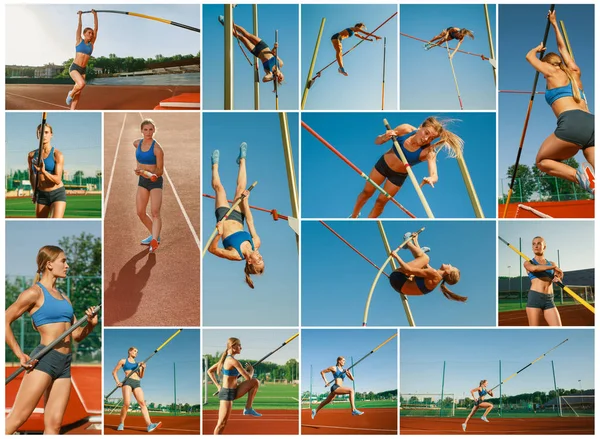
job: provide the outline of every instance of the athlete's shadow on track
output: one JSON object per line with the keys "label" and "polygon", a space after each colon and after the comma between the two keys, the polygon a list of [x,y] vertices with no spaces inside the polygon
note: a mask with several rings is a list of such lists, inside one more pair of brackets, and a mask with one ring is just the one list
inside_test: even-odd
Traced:
{"label": "athlete's shadow on track", "polygon": [[[135,315],[143,295],[143,290],[149,280],[151,272],[156,263],[156,254],[152,253],[149,254],[148,249],[145,248],[130,259],[121,269],[116,279],[113,271],[110,282],[105,291],[104,304],[104,324],[107,326],[117,326],[122,322]],[[148,255],[146,262],[140,270],[136,272],[136,263]]]}

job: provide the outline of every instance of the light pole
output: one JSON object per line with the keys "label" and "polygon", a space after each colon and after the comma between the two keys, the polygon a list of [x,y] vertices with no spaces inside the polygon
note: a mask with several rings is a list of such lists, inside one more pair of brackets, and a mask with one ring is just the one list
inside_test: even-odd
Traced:
{"label": "light pole", "polygon": [[581,380],[578,380],[580,386],[581,394],[583,394],[583,388],[582,390]]}
{"label": "light pole", "polygon": [[511,267],[509,264],[508,269],[508,274],[509,272],[508,281],[508,289],[510,292],[510,284],[511,278],[511,274],[510,269],[511,271]]}

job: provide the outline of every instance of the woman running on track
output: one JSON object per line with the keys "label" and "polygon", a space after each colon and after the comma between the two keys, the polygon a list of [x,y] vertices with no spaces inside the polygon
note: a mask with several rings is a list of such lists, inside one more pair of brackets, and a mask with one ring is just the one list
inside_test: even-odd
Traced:
{"label": "woman running on track", "polygon": [[[5,327],[6,343],[26,370],[11,410],[5,420],[5,435],[13,435],[28,419],[44,395],[44,434],[59,435],[71,390],[71,339],[79,343],[90,334],[98,323],[98,317],[90,306],[86,311],[87,325],[76,329],[60,343],[42,357],[28,364],[32,357],[68,330],[76,320],[70,300],[56,289],[56,281],[67,277],[68,264],[65,254],[61,248],[49,245],[41,248],[36,256],[37,270],[33,285],[21,293],[15,302],[5,310]],[[40,344],[28,355],[23,352],[11,328],[11,324],[26,313],[30,315],[34,328],[40,335]]]}
{"label": "woman running on track", "polygon": [[[29,178],[30,182],[35,183],[37,187],[32,187],[32,202],[35,203],[36,218],[63,218],[66,208],[66,191],[62,179],[64,167],[64,157],[62,153],[51,145],[51,141],[53,134],[53,130],[51,126],[47,124],[44,127],[42,151],[42,161],[38,167],[38,149],[31,151],[28,155],[28,162]],[[38,140],[42,134],[41,131],[42,125],[38,125],[37,132]]]}
{"label": "woman running on track", "polygon": [[[120,414],[120,422],[116,431],[124,431],[124,424],[131,402],[131,395],[133,394],[140,408],[142,415],[147,426],[147,432],[152,432],[161,426],[162,422],[152,423],[149,414],[140,382],[145,373],[146,365],[142,362],[135,362],[138,353],[138,349],[134,347],[130,347],[128,351],[128,357],[120,360],[112,371],[112,375],[118,387],[122,387],[123,401],[123,405]],[[118,379],[118,372],[121,368],[125,374],[126,379],[124,383]]]}
{"label": "woman running on track", "polygon": [[[247,182],[246,169],[246,161],[247,145],[244,141],[240,146],[240,150],[237,162],[239,166],[236,190],[234,200],[244,195],[242,203],[236,207],[225,221],[222,220],[230,208],[225,190],[221,182],[218,171],[219,155],[219,150],[214,150],[211,157],[212,169],[212,186],[215,193],[215,212],[218,232],[208,248],[209,252],[221,258],[236,261],[245,260],[245,280],[250,288],[254,288],[254,284],[249,275],[253,274],[258,275],[263,273],[265,265],[262,256],[259,251],[262,242],[256,232],[248,199],[249,193],[246,189]],[[217,247],[221,239],[223,243],[223,249]],[[244,219],[247,223],[248,233],[244,229]]]}
{"label": "woman running on track", "polygon": [[[424,161],[428,164],[429,176],[423,178],[421,185],[428,184],[433,187],[438,180],[436,160],[438,148],[445,147],[449,157],[453,158],[462,155],[463,145],[463,140],[445,127],[450,121],[441,121],[431,115],[417,128],[409,124],[403,124],[378,136],[375,140],[375,145],[381,145],[388,142],[394,135],[410,166],[414,166]],[[386,153],[382,155],[369,175],[370,179],[381,187],[392,197],[399,191],[408,175],[407,171],[394,145]],[[361,209],[374,193],[376,189],[371,183],[367,182],[358,197],[350,218],[357,218],[360,214]],[[377,198],[374,206],[369,214],[369,218],[376,218],[380,216],[389,200],[386,195],[380,194]],[[439,140],[432,144],[435,139]]]}
{"label": "woman running on track", "polygon": [[[547,53],[540,61],[536,54],[545,50],[542,44],[530,50],[526,56],[527,61],[547,79],[545,98],[557,118],[557,127],[554,132],[543,141],[536,158],[536,166],[544,173],[576,183],[593,195],[595,191],[595,154],[594,115],[590,113],[583,90],[581,79],[581,70],[570,55],[557,24],[556,11],[548,13],[548,18],[555,32],[557,45],[560,55],[552,52]],[[561,162],[576,155],[580,149],[591,166],[584,165],[578,170],[566,164]]]}
{"label": "woman running on track", "polygon": [[[233,36],[237,38],[246,48],[250,53],[261,61],[265,75],[261,82],[268,82],[273,81],[275,74],[278,84],[282,84],[284,80],[284,76],[281,70],[284,63],[277,55],[278,45],[276,42],[271,50],[266,43],[256,35],[252,34],[243,27],[233,23]],[[224,26],[224,16],[220,15],[217,20]]]}
{"label": "woman running on track", "polygon": [[391,285],[397,292],[412,296],[426,295],[433,291],[438,285],[447,299],[462,302],[466,301],[467,297],[458,295],[449,290],[445,284],[455,285],[460,279],[460,273],[459,269],[449,264],[442,264],[439,269],[432,268],[429,264],[430,257],[426,254],[431,248],[419,246],[417,234],[412,234],[409,232],[404,235],[405,240],[412,236],[412,240],[405,245],[411,252],[415,259],[407,263],[401,259],[395,251],[391,254],[399,262],[400,266],[398,269],[391,273],[389,280]]}
{"label": "woman running on track", "polygon": [[[222,434],[226,426],[232,410],[233,401],[239,399],[248,393],[248,397],[243,411],[243,415],[258,417],[262,416],[252,408],[253,401],[258,391],[260,383],[257,378],[253,378],[254,372],[252,365],[248,364],[244,367],[241,364],[234,356],[240,354],[242,349],[241,343],[239,339],[232,337],[228,339],[226,349],[222,354],[219,361],[210,367],[207,372],[209,377],[218,389],[219,407],[218,421],[214,431],[214,435]],[[222,385],[220,384],[217,375],[223,373]],[[243,377],[244,381],[238,385],[237,381],[239,376]]]}
{"label": "woman running on track", "polygon": [[349,369],[344,369],[343,367],[346,361],[345,358],[341,356],[337,358],[336,365],[327,368],[321,371],[321,375],[325,383],[325,388],[329,384],[325,374],[329,372],[333,374],[334,382],[330,389],[330,394],[321,402],[317,408],[312,410],[311,416],[313,420],[319,411],[325,406],[330,403],[339,395],[349,395],[349,399],[353,416],[361,416],[364,412],[357,410],[355,403],[355,393],[353,388],[347,387],[342,387],[344,378],[347,377],[354,382],[354,378]]}
{"label": "woman running on track", "polygon": [[[136,200],[137,215],[151,235],[141,241],[141,245],[148,245],[150,254],[156,250],[160,243],[160,234],[162,227],[161,211],[163,192],[164,152],[161,146],[154,138],[156,131],[156,125],[152,119],[145,119],[141,124],[142,139],[134,140],[133,145],[136,150],[137,167],[134,172],[139,176]],[[151,216],[147,214],[148,201],[151,201]]]}
{"label": "woman running on track", "polygon": [[553,282],[557,280],[562,281],[563,273],[561,269],[553,262],[545,259],[544,254],[546,247],[546,243],[543,237],[537,236],[532,240],[532,249],[536,257],[523,263],[531,282],[531,288],[528,294],[526,309],[529,326],[539,326],[543,316],[549,326],[562,326],[560,315],[558,310],[554,302]]}
{"label": "woman running on track", "polygon": [[[484,408],[486,409],[483,416],[480,418],[485,422],[489,422],[487,418],[488,413],[493,409],[494,405],[488,402],[484,402],[484,398],[488,395],[493,397],[493,394],[491,390],[489,391],[486,390],[487,384],[487,380],[481,380],[479,386],[471,390],[471,396],[473,397],[474,403],[473,407],[470,413],[462,425],[462,430],[466,432],[467,424],[470,419],[476,412],[480,408]],[[477,396],[473,395],[477,391]]]}
{"label": "woman running on track", "polygon": [[97,38],[98,26],[98,21],[97,12],[92,9],[92,13],[94,18],[94,29],[87,27],[82,31],[82,11],[78,11],[78,25],[76,33],[76,52],[74,60],[69,69],[69,74],[75,83],[73,89],[69,91],[66,100],[66,104],[71,110],[75,110],[78,104],[82,91],[86,85],[85,79],[86,75],[86,67],[92,54],[95,42]]}
{"label": "woman running on track", "polygon": [[448,27],[441,32],[424,45],[425,49],[428,50],[436,46],[439,46],[445,42],[449,42],[453,39],[459,41],[456,47],[450,56],[450,60],[458,50],[463,41],[466,36],[468,36],[472,39],[474,39],[474,35],[473,32],[466,28]]}
{"label": "woman running on track", "polygon": [[[353,26],[345,29],[332,35],[331,40],[333,46],[336,53],[336,59],[339,65],[338,72],[344,76],[348,76],[348,74],[345,70],[343,64],[343,57],[342,40],[354,36],[362,40],[368,41],[372,41],[374,40],[368,37],[373,37],[377,40],[381,40],[381,37],[366,32],[367,29],[365,24],[361,23],[358,23]],[[364,38],[361,34],[365,35]]]}

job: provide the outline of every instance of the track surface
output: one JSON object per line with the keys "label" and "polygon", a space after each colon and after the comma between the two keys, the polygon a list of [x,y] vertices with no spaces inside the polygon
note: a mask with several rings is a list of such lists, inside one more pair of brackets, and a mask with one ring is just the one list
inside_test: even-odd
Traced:
{"label": "track surface", "polygon": [[[231,414],[225,430],[223,434],[231,435],[254,434],[258,435],[277,434],[298,435],[298,428],[299,416],[297,410],[258,410],[263,415],[260,418],[242,415],[241,410],[235,410]],[[218,411],[214,410],[205,410],[203,413],[203,435],[212,435],[218,420]]]}
{"label": "track surface", "polygon": [[[152,417],[151,415],[152,422],[162,422],[162,425],[150,434],[169,435],[200,435],[200,417],[186,416],[164,416]],[[148,434],[144,420],[142,416],[128,416],[125,421],[125,429],[122,431],[117,431],[117,427],[119,423],[119,414],[110,415],[106,414],[104,417],[104,434],[109,435],[129,435]]]}
{"label": "track surface", "polygon": [[[595,322],[595,315],[582,305],[575,305],[557,306],[563,326],[594,326]],[[525,309],[514,311],[505,311],[499,313],[499,326],[528,326],[528,321]],[[546,322],[542,318],[540,326],[547,326]]]}
{"label": "track surface", "polygon": [[308,409],[302,409],[302,416],[301,435],[321,435],[325,434],[344,435],[396,435],[398,430],[398,410],[395,408],[369,408],[361,409],[365,413],[360,416],[352,416],[349,409],[329,409],[325,408],[320,410],[315,419],[311,419],[311,411]]}

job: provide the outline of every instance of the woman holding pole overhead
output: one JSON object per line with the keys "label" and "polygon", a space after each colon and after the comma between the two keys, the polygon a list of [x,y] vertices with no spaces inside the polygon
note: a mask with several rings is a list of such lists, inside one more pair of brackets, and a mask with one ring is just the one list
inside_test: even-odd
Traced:
{"label": "woman holding pole overhead", "polygon": [[[550,11],[548,17],[554,31],[558,48],[560,55],[550,52],[543,56],[541,60],[535,54],[545,51],[545,47],[541,44],[531,49],[526,56],[527,61],[540,73],[544,75],[547,81],[545,95],[546,101],[551,107],[557,119],[557,126],[554,132],[543,141],[536,158],[536,164],[539,169],[548,175],[558,177],[578,184],[589,193],[594,194],[595,190],[595,156],[594,115],[590,113],[583,90],[581,79],[581,70],[574,60],[558,28],[555,11]],[[584,165],[578,171],[567,164],[561,162],[574,156],[581,149],[585,158],[591,166]]]}
{"label": "woman holding pole overhead", "polygon": [[[209,252],[221,258],[236,261],[245,261],[244,273],[246,282],[251,289],[255,287],[250,275],[261,275],[264,271],[265,265],[259,250],[261,242],[255,228],[252,214],[248,200],[249,192],[246,188],[247,183],[246,164],[247,145],[244,141],[240,146],[237,162],[239,166],[235,196],[235,200],[242,198],[241,209],[239,203],[234,205],[233,210],[228,214],[230,207],[225,190],[221,182],[218,169],[220,153],[218,149],[211,154],[212,174],[212,186],[215,193],[215,212],[217,223],[217,233],[208,248]],[[244,220],[247,224],[249,231],[244,231]],[[217,246],[222,239],[223,249]]]}
{"label": "woman holding pole overhead", "polygon": [[[430,115],[418,128],[408,124],[403,124],[378,136],[375,140],[375,145],[383,145],[395,136],[410,166],[426,161],[429,169],[429,176],[424,178],[421,185],[428,184],[433,187],[438,180],[436,159],[439,148],[445,147],[449,157],[453,158],[461,155],[464,141],[458,136],[447,129],[448,121],[442,121]],[[407,169],[404,165],[396,148],[392,146],[387,152],[382,155],[368,177],[376,184],[381,186],[392,198],[399,191],[408,175]],[[350,218],[357,218],[363,206],[373,195],[376,189],[371,183],[367,182],[358,197]],[[376,218],[380,216],[390,198],[381,193],[377,198],[374,206],[369,214],[369,218]]]}
{"label": "woman holding pole overhead", "polygon": [[[71,390],[71,339],[80,342],[91,333],[99,320],[92,307],[86,309],[87,325],[76,329],[42,357],[31,361],[46,346],[63,336],[76,320],[71,301],[56,288],[56,280],[67,278],[68,263],[64,251],[56,246],[49,245],[41,248],[36,257],[37,269],[33,285],[21,293],[15,302],[5,310],[5,335],[7,345],[19,359],[21,365],[27,372],[24,376],[11,411],[5,419],[5,435],[12,435],[24,424],[33,412],[40,399],[44,394],[44,434],[59,434]],[[35,330],[40,333],[40,344],[28,355],[23,352],[11,328],[11,324],[28,312]]]}
{"label": "woman holding pole overhead", "polygon": [[348,74],[345,70],[343,64],[343,57],[342,40],[354,36],[362,40],[373,41],[370,37],[374,37],[378,41],[381,37],[366,32],[367,29],[365,23],[358,23],[353,26],[345,29],[332,35],[331,40],[333,46],[336,53],[336,59],[339,65],[338,72],[344,76],[348,76]]}
{"label": "woman holding pole overhead", "polygon": [[359,416],[365,413],[356,409],[355,400],[355,393],[353,388],[349,387],[343,387],[343,380],[347,377],[354,382],[354,378],[349,369],[343,369],[346,361],[345,358],[340,356],[336,361],[336,365],[325,369],[321,371],[321,375],[325,383],[325,387],[327,387],[329,383],[326,377],[326,373],[332,373],[334,380],[334,384],[331,386],[329,395],[321,402],[317,408],[312,410],[311,416],[313,420],[319,411],[325,406],[330,403],[339,395],[349,395],[349,399],[353,416]]}
{"label": "woman holding pole overhead", "polygon": [[531,281],[531,285],[527,300],[526,313],[528,318],[529,326],[539,326],[542,318],[543,317],[549,326],[562,326],[560,315],[554,301],[553,283],[555,280],[562,281],[563,273],[561,269],[553,262],[545,259],[544,254],[546,247],[546,243],[543,237],[537,235],[532,242],[532,249],[535,255],[534,258],[524,263],[525,268]]}
{"label": "woman holding pole overhead", "polygon": [[76,52],[75,57],[69,69],[69,74],[75,83],[73,89],[69,91],[66,99],[66,103],[71,110],[75,110],[77,106],[83,89],[86,85],[85,79],[86,75],[86,67],[92,54],[98,31],[98,18],[96,10],[91,10],[94,17],[94,29],[87,27],[82,31],[82,11],[78,11],[78,25],[76,33]]}
{"label": "woman holding pole overhead", "polygon": [[[484,402],[484,398],[488,395],[493,397],[492,391],[486,389],[488,383],[487,380],[481,380],[478,387],[472,389],[470,393],[473,398],[474,402],[473,408],[468,416],[462,426],[463,431],[466,431],[467,424],[470,419],[480,407],[486,409],[483,416],[480,418],[485,422],[489,422],[487,416],[494,406],[488,402]],[[475,396],[475,392],[477,392],[477,396]]]}
{"label": "woman holding pole overhead", "polygon": [[444,43],[452,41],[453,39],[459,41],[456,47],[450,56],[451,59],[458,50],[463,41],[466,36],[468,36],[472,39],[474,39],[474,35],[473,32],[466,28],[448,27],[439,34],[434,37],[428,42],[424,46],[426,50],[428,50],[436,46],[439,46]]}
{"label": "woman holding pole overhead", "polygon": [[[122,387],[123,401],[123,405],[120,414],[120,422],[116,431],[124,431],[124,424],[131,402],[131,394],[135,397],[147,427],[147,432],[151,432],[158,428],[162,423],[152,423],[145,400],[143,391],[140,382],[145,373],[146,367],[145,362],[135,362],[138,353],[138,349],[134,347],[129,347],[127,358],[121,359],[112,371],[112,375],[118,387]],[[120,381],[117,374],[120,368],[125,374],[125,381]]]}
{"label": "woman holding pole overhead", "polygon": [[[248,393],[248,397],[243,411],[243,415],[258,417],[262,416],[251,407],[260,385],[258,379],[253,378],[254,372],[252,365],[248,364],[244,367],[240,363],[234,356],[241,353],[242,348],[241,341],[236,338],[232,337],[227,340],[227,345],[218,362],[211,366],[207,372],[211,380],[218,389],[219,407],[218,421],[214,431],[215,435],[223,433],[231,413],[233,401],[239,399]],[[220,384],[217,375],[222,373],[223,377],[222,384]],[[244,381],[238,385],[237,381],[240,376],[244,378]]]}
{"label": "woman holding pole overhead", "polygon": [[62,153],[51,145],[51,141],[53,134],[53,128],[49,125],[44,123],[37,126],[37,137],[42,139],[41,153],[42,159],[39,163],[39,150],[31,151],[28,155],[28,163],[29,179],[35,187],[32,187],[32,200],[35,204],[36,214],[36,218],[63,218],[66,208],[66,191],[62,180],[64,165],[64,157]]}
{"label": "woman holding pole overhead", "polygon": [[408,241],[405,248],[411,251],[414,260],[406,262],[394,251],[391,255],[399,262],[400,267],[390,274],[389,280],[391,285],[396,291],[405,295],[416,296],[425,295],[431,292],[439,285],[442,292],[447,299],[460,302],[465,302],[468,298],[454,293],[447,288],[446,283],[452,285],[456,284],[460,279],[460,270],[450,264],[442,264],[439,269],[432,268],[429,264],[430,257],[426,254],[430,251],[430,247],[420,247],[418,240],[418,234],[407,232],[404,236],[405,240],[412,236],[412,239]]}

